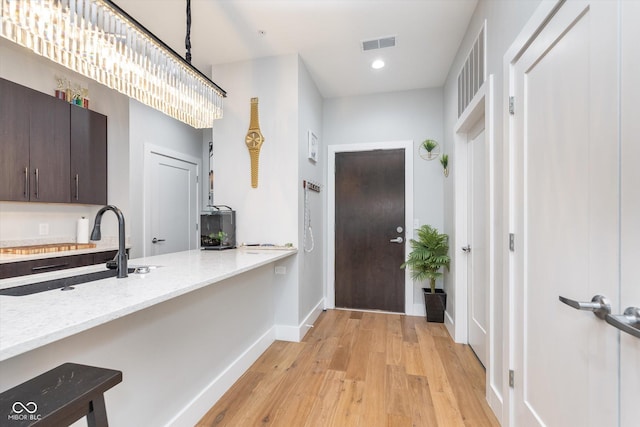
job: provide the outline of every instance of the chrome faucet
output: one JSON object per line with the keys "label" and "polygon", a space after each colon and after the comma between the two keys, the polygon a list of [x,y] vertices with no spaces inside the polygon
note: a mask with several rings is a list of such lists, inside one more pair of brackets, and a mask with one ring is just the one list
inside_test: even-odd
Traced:
{"label": "chrome faucet", "polygon": [[119,248],[118,253],[116,256],[117,268],[117,278],[125,278],[128,276],[127,261],[127,257],[125,245],[125,221],[122,212],[116,207],[112,205],[107,205],[100,209],[96,215],[93,229],[91,235],[91,240],[101,240],[101,234],[100,227],[103,214],[108,210],[114,211],[118,219]]}

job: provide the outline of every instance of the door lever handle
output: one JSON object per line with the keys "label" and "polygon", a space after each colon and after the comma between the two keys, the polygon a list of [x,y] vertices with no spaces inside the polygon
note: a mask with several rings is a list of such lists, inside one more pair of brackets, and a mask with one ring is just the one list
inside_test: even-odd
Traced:
{"label": "door lever handle", "polygon": [[611,306],[609,300],[605,297],[601,295],[595,295],[590,302],[579,302],[559,295],[559,300],[564,303],[576,309],[581,310],[585,310],[592,311],[597,318],[604,319],[611,313]]}
{"label": "door lever handle", "polygon": [[391,241],[389,242],[396,243],[403,243],[404,241],[405,240],[401,237],[398,237],[394,239],[389,240]]}
{"label": "door lever handle", "polygon": [[152,243],[164,242],[166,240],[164,239],[158,239],[154,237],[152,240]]}
{"label": "door lever handle", "polygon": [[628,333],[636,338],[640,338],[640,308],[636,307],[627,307],[622,315],[615,315],[607,314],[605,318],[606,322],[624,332]]}
{"label": "door lever handle", "polygon": [[462,251],[467,253],[471,252],[471,248],[470,245],[467,245],[462,247]]}

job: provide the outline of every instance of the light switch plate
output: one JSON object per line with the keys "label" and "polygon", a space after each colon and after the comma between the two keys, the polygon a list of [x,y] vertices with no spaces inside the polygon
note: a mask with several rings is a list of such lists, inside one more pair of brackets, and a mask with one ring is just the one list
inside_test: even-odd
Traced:
{"label": "light switch plate", "polygon": [[47,223],[42,223],[40,224],[39,225],[39,235],[43,236],[49,234],[49,224]]}
{"label": "light switch plate", "polygon": [[286,267],[284,266],[275,266],[274,272],[278,275],[285,275],[286,273]]}
{"label": "light switch plate", "polygon": [[418,218],[414,218],[413,228],[414,227],[416,229],[420,227],[420,220]]}

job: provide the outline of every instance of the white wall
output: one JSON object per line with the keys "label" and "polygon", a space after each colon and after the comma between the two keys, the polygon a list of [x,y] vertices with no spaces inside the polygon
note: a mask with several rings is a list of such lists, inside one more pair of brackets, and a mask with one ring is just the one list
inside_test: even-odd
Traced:
{"label": "white wall", "polygon": [[[493,303],[495,308],[494,345],[489,350],[497,368],[489,372],[489,381],[495,396],[488,394],[488,398],[500,400],[505,387],[505,374],[508,369],[508,362],[503,351],[504,332],[503,305],[504,279],[502,273],[502,264],[507,261],[502,258],[508,234],[507,224],[503,217],[504,196],[503,191],[504,180],[503,173],[503,114],[506,107],[503,91],[504,80],[503,71],[503,58],[506,51],[539,4],[540,0],[510,1],[480,0],[450,71],[444,89],[444,138],[446,149],[450,154],[451,177],[455,175],[456,159],[453,145],[454,137],[454,127],[457,120],[457,77],[484,21],[487,21],[487,75],[494,75],[494,103],[495,119],[493,125],[495,130],[493,162],[495,166],[494,207],[496,218],[493,231],[495,246],[494,260],[495,282],[495,295]],[[444,206],[445,229],[452,237],[451,241],[455,241],[454,215],[455,215],[453,178],[445,181]],[[445,275],[445,288],[452,299],[447,303],[448,311],[455,305],[456,289],[467,284],[455,283],[453,275]],[[491,405],[494,409],[500,406],[498,402]],[[457,268],[454,261],[451,269]],[[455,316],[455,312],[449,312],[451,316]]]}
{"label": "white wall", "polygon": [[[224,101],[224,117],[214,122],[213,131],[215,171],[215,204],[229,205],[236,210],[237,225],[236,232],[238,243],[249,242],[283,244],[288,242],[296,243],[298,234],[297,197],[298,181],[298,140],[297,125],[298,115],[297,54],[222,65],[213,67],[213,79],[230,94]],[[259,122],[265,140],[260,153],[258,188],[251,188],[249,153],[245,143],[250,117],[250,101],[252,97],[259,97]]]}
{"label": "white wall", "polygon": [[[237,243],[264,243],[301,245],[303,219],[302,208],[302,175],[320,180],[322,165],[311,166],[306,159],[306,131],[310,128],[319,131],[321,120],[321,98],[298,55],[285,55],[216,66],[212,70],[213,79],[229,93],[225,101],[223,119],[216,121],[213,128],[215,182],[214,187],[214,203],[228,205],[236,210],[236,224]],[[275,319],[278,326],[277,338],[296,340],[305,332],[300,323],[322,299],[321,251],[314,251],[313,255],[302,255],[302,249],[298,256],[289,258],[280,264],[287,269],[286,275],[276,276]],[[249,154],[244,141],[249,126],[250,114],[250,101],[252,97],[259,97],[259,123],[265,139],[260,155],[258,188],[251,188]],[[321,205],[315,200],[312,207],[318,226],[321,216]]]}
{"label": "white wall", "polygon": [[[418,220],[420,225],[429,224],[442,230],[444,222],[443,217],[443,182],[444,178],[439,161],[426,161],[418,156],[418,146],[426,139],[434,139],[442,143],[443,135],[443,89],[435,88],[361,96],[325,99],[323,111],[323,156],[327,155],[327,145],[408,140],[414,140],[414,210],[413,217]],[[413,302],[415,306],[424,306],[421,288],[425,283],[415,283],[414,288]],[[407,224],[407,230],[412,229],[414,224]]]}
{"label": "white wall", "polygon": [[[161,147],[199,159],[202,159],[202,147],[203,131],[187,125],[135,100],[130,99],[129,106],[129,135],[130,177],[129,181],[131,214],[127,218],[128,233],[131,237],[131,258],[137,258],[143,256],[144,212],[144,148],[146,143]],[[202,179],[202,171],[200,171],[201,183],[207,181]]]}
{"label": "white wall", "polygon": [[[327,163],[325,154],[321,148],[317,163],[308,159],[308,132],[312,131],[318,138],[320,147],[326,147],[322,133],[322,118],[323,100],[303,61],[299,59],[298,72],[298,112],[299,176],[297,189],[298,195],[298,245],[300,249],[299,264],[299,307],[298,323],[303,322],[304,318],[314,309],[323,298],[323,288],[325,271],[323,267],[324,253],[324,234],[323,213],[325,206],[323,197],[326,192],[326,187],[321,187],[321,193],[308,191],[308,206],[312,229],[313,239],[312,243],[309,231],[304,229],[304,191],[302,185],[302,180],[310,180],[323,185],[327,183],[323,179]],[[304,237],[307,232],[306,249],[311,249],[313,243],[313,250],[309,252],[304,251]]]}
{"label": "white wall", "polygon": [[[99,84],[85,78],[4,39],[0,39],[0,77],[53,96],[56,86],[55,76],[64,76],[73,82],[89,88],[91,109],[108,116],[108,203],[118,206],[128,219],[130,214],[128,183],[129,179],[129,138],[128,133],[129,117],[128,98]],[[42,239],[49,241],[76,241],[76,220],[82,216],[93,218],[99,207],[84,205],[0,202],[0,244],[17,241],[30,242]],[[117,239],[117,223],[115,215],[105,215],[102,225],[103,240]],[[39,235],[38,225],[43,223],[49,224],[49,234],[45,236]]]}

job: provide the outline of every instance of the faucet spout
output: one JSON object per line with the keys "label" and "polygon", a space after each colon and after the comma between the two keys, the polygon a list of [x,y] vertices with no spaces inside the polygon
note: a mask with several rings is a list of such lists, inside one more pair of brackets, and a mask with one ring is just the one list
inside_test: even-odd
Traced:
{"label": "faucet spout", "polygon": [[94,222],[94,226],[91,235],[91,240],[101,240],[101,233],[100,229],[102,216],[108,210],[113,211],[117,217],[118,221],[118,237],[119,249],[116,257],[117,265],[117,278],[124,278],[128,276],[127,259],[125,244],[125,223],[124,216],[120,210],[120,209],[112,205],[107,205],[100,209],[96,215]]}

